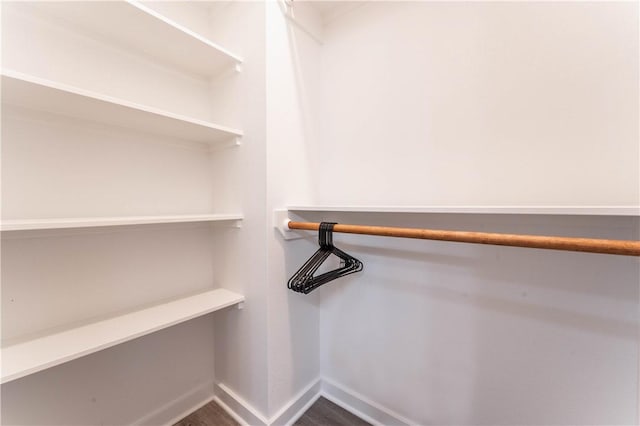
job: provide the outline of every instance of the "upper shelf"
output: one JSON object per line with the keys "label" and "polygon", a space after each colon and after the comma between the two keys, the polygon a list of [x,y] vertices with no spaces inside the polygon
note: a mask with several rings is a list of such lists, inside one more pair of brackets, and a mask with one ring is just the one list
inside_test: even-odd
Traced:
{"label": "upper shelf", "polygon": [[2,105],[15,105],[30,109],[49,112],[66,116],[145,132],[185,140],[209,143],[215,143],[241,136],[242,132],[238,130],[145,106],[103,95],[10,70],[2,70]]}
{"label": "upper shelf", "polygon": [[243,219],[242,215],[224,214],[212,214],[208,215],[184,215],[160,216],[107,217],[75,218],[40,219],[24,220],[5,220],[1,222],[1,231],[20,231],[83,228],[103,227],[133,225],[159,224],[178,223],[209,222],[226,221],[237,221]]}
{"label": "upper shelf", "polygon": [[216,289],[192,296],[186,297],[103,320],[77,326],[71,329],[43,334],[21,342],[2,347],[2,373],[1,382],[5,383],[119,344],[221,309],[244,301],[244,296],[225,289]]}
{"label": "upper shelf", "polygon": [[289,206],[287,210],[297,212],[346,212],[369,213],[426,213],[481,214],[518,214],[541,215],[579,215],[602,216],[640,216],[640,207],[626,206],[408,206],[404,207],[386,206]]}
{"label": "upper shelf", "polygon": [[227,67],[231,67],[242,62],[241,58],[200,35],[165,17],[142,4],[135,1],[67,1],[65,2],[40,2],[36,3],[37,10],[60,19],[88,34],[97,36],[101,39],[117,46],[132,50],[178,69],[202,76],[212,76]]}

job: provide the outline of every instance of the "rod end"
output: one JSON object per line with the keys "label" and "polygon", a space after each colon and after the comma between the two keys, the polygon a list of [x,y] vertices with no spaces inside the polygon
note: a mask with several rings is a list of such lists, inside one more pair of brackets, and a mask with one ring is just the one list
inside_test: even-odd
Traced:
{"label": "rod end", "polygon": [[289,240],[303,238],[302,234],[293,230],[289,229],[288,225],[291,220],[289,217],[289,213],[288,210],[281,209],[277,210],[274,210],[273,221],[273,226],[278,230],[285,240]]}

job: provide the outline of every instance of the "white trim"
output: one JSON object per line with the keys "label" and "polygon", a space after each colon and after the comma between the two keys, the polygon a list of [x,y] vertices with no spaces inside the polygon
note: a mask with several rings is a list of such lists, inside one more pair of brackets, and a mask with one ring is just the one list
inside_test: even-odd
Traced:
{"label": "white trim", "polygon": [[[212,380],[200,386],[199,386],[167,403],[150,413],[136,420],[132,425],[162,425],[171,426],[190,414],[208,404],[213,398],[214,384]],[[181,412],[178,415],[172,414],[176,412]]]}
{"label": "white trim", "polygon": [[291,425],[301,417],[316,401],[320,397],[322,384],[322,381],[319,377],[308,385],[294,397],[269,419],[269,425],[284,425],[286,426]]}
{"label": "white trim", "polygon": [[322,385],[322,379],[317,378],[304,388],[269,419],[268,419],[255,408],[225,385],[220,383],[215,386],[215,395],[212,399],[241,425],[254,426],[265,426],[278,425],[287,426],[291,425],[302,416],[311,405],[320,397]]}
{"label": "white trim", "polygon": [[242,58],[199,34],[194,32],[163,15],[148,7],[136,0],[126,0],[127,3],[134,7],[172,27],[182,32],[186,35],[204,44],[239,63],[243,62]]}
{"label": "white trim", "polygon": [[243,419],[225,403],[221,400],[219,396],[214,396],[213,401],[217,404],[229,415],[239,424],[243,426],[249,426]]}
{"label": "white trim", "polygon": [[312,31],[308,29],[306,25],[297,20],[292,12],[293,12],[293,3],[287,0],[279,0],[278,4],[284,17],[306,34],[318,44],[321,46],[324,44],[322,38],[317,35]]}
{"label": "white trim", "polygon": [[376,426],[383,426],[400,425],[405,426],[418,424],[418,422],[412,421],[354,391],[327,378],[323,378],[321,396],[322,396],[340,406],[351,413]]}
{"label": "white trim", "polygon": [[290,426],[296,421],[321,397],[325,398],[355,415],[376,426],[406,426],[418,424],[354,391],[330,379],[324,378],[318,378],[310,383],[272,416],[268,419],[246,401],[223,384],[216,384],[216,396],[212,399],[218,404],[237,421],[242,425],[259,426]]}
{"label": "white trim", "polygon": [[253,407],[246,401],[222,383],[218,383],[216,386],[214,400],[237,421],[243,425],[258,426],[269,426],[269,421],[258,410]]}
{"label": "white trim", "polygon": [[0,221],[0,227],[1,231],[18,231],[49,230],[104,227],[161,224],[184,223],[213,222],[218,222],[239,221],[243,220],[243,214],[197,214],[195,215],[180,215],[146,216],[108,217],[62,218],[46,219],[29,219],[7,220]]}
{"label": "white trim", "polygon": [[465,214],[520,214],[543,215],[575,215],[598,216],[640,216],[640,206],[358,206],[322,205],[312,206],[296,205],[287,207],[288,212],[326,212],[347,213],[351,212],[358,213],[418,213]]}

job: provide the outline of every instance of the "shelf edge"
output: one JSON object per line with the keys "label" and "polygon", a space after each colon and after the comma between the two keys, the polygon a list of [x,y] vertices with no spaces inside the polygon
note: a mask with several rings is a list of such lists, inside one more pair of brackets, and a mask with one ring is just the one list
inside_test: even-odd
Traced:
{"label": "shelf edge", "polygon": [[195,215],[173,216],[148,216],[114,217],[78,218],[46,219],[20,220],[13,220],[1,221],[0,228],[1,232],[20,231],[43,230],[78,228],[88,228],[135,225],[161,224],[180,223],[207,222],[238,221],[244,220],[243,215],[239,214],[219,214],[215,215]]}
{"label": "shelf edge", "polygon": [[444,214],[517,214],[540,215],[580,215],[603,216],[640,216],[640,206],[405,206],[399,207],[379,206],[288,206],[287,210],[295,212],[323,212],[364,213],[402,213],[433,214],[437,213]]}
{"label": "shelf edge", "polygon": [[182,25],[146,6],[135,0],[127,0],[128,4],[151,16],[176,29],[188,36],[218,51],[232,60],[239,64],[243,62],[243,58],[235,54],[216,43]]}
{"label": "shelf edge", "polygon": [[221,125],[211,122],[174,113],[149,106],[117,98],[77,87],[27,74],[7,68],[3,68],[0,72],[1,76],[49,89],[65,93],[69,95],[76,96],[97,102],[105,103],[110,105],[140,112],[171,120],[175,120],[192,125],[206,128],[228,134],[231,137],[240,137],[244,135],[241,130]]}

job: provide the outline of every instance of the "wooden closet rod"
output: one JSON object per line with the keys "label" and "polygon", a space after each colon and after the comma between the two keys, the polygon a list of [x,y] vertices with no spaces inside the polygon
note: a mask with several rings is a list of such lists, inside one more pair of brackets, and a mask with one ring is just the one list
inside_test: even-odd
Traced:
{"label": "wooden closet rod", "polygon": [[[425,229],[390,227],[341,224],[335,224],[332,232],[394,237],[421,239],[496,245],[559,250],[633,256],[640,256],[640,241],[624,240],[615,240],[529,235],[437,230]],[[320,223],[288,221],[288,228],[294,230],[319,230]]]}

